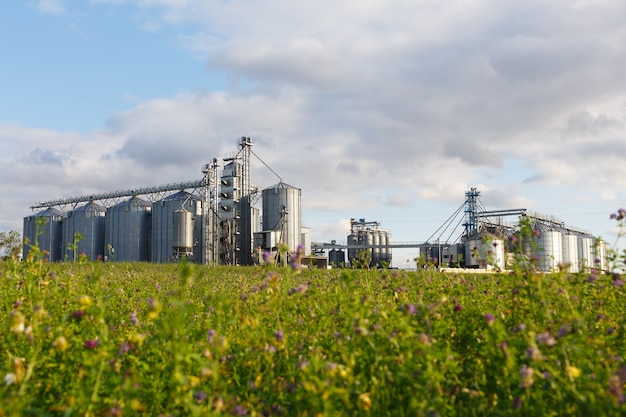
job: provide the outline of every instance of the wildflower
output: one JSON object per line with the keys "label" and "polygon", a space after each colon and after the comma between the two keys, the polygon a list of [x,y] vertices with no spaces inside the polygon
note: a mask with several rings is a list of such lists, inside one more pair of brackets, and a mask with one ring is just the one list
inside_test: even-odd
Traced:
{"label": "wildflower", "polygon": [[618,375],[614,375],[609,378],[608,385],[608,391],[617,398],[619,405],[624,404],[625,400],[623,389],[623,384]]}
{"label": "wildflower", "polygon": [[69,344],[64,336],[60,336],[55,339],[55,340],[52,345],[55,349],[61,352],[62,352],[66,351],[69,345]]}
{"label": "wildflower", "polygon": [[235,406],[232,412],[233,415],[243,416],[248,414],[248,410],[242,405],[238,404],[240,405]]}
{"label": "wildflower", "polygon": [[414,304],[413,303],[409,303],[407,307],[407,311],[409,314],[410,315],[415,315],[416,313],[416,308]]}
{"label": "wildflower", "polygon": [[548,332],[544,332],[537,335],[537,342],[540,344],[550,347],[554,346],[556,343],[556,341],[552,335]]}
{"label": "wildflower", "polygon": [[262,256],[263,262],[265,263],[269,263],[274,261],[272,260],[274,260],[271,252],[269,251],[263,251]]}
{"label": "wildflower", "polygon": [[537,347],[533,346],[529,346],[526,350],[525,354],[527,359],[534,361],[541,359],[541,353],[540,351]]}
{"label": "wildflower", "polygon": [[369,332],[368,331],[365,327],[361,326],[356,326],[354,329],[355,334],[365,336],[367,336]]}
{"label": "wildflower", "polygon": [[487,322],[488,325],[491,325],[495,322],[495,318],[493,314],[489,313],[488,312],[485,316],[485,318]]}
{"label": "wildflower", "polygon": [[9,372],[11,373],[7,373],[4,378],[5,383],[7,386],[11,385],[16,382],[17,378],[15,373]]}
{"label": "wildflower", "polygon": [[517,325],[513,330],[514,333],[517,333],[521,331],[525,330],[526,327],[524,323],[521,323]]}
{"label": "wildflower", "polygon": [[213,329],[209,329],[207,333],[207,339],[209,343],[212,343],[214,338],[216,335],[216,331]]}
{"label": "wildflower", "polygon": [[462,306],[458,304],[455,304],[454,309],[455,312],[458,312],[462,310]]}
{"label": "wildflower", "polygon": [[78,302],[82,307],[86,307],[92,304],[93,302],[91,297],[87,295],[83,295],[78,298]]}
{"label": "wildflower", "polygon": [[162,309],[162,304],[157,300],[153,298],[148,298],[148,301],[147,299],[149,305],[148,310],[148,318],[150,319],[154,319],[159,316],[158,315]]}
{"label": "wildflower", "polygon": [[98,338],[94,339],[85,341],[83,346],[85,347],[83,348],[94,350],[98,347],[100,343]]}
{"label": "wildflower", "polygon": [[516,409],[520,409],[522,406],[522,402],[521,398],[517,397],[513,400],[513,408]]}
{"label": "wildflower", "polygon": [[139,325],[139,321],[135,312],[134,312],[130,314],[130,321],[133,326],[137,326]]}
{"label": "wildflower", "polygon": [[581,374],[581,373],[580,369],[574,366],[566,366],[566,368],[565,369],[568,376],[573,379],[578,378]]}
{"label": "wildflower", "polygon": [[284,338],[284,334],[282,330],[280,330],[275,333],[275,337],[276,341],[281,342],[282,342]]}
{"label": "wildflower", "polygon": [[528,365],[523,365],[519,372],[520,380],[520,385],[519,383],[520,388],[529,388],[533,383],[533,376],[534,372],[533,368],[526,366]]}
{"label": "wildflower", "polygon": [[26,319],[24,315],[19,311],[13,310],[10,315],[10,331],[17,333],[23,333],[25,329],[25,323]]}
{"label": "wildflower", "polygon": [[371,408],[372,402],[370,397],[368,393],[363,393],[358,396],[359,405],[366,411],[367,411]]}
{"label": "wildflower", "polygon": [[203,402],[208,396],[204,391],[199,391],[195,393],[194,394],[193,396],[195,401],[199,404]]}
{"label": "wildflower", "polygon": [[80,321],[83,317],[85,312],[81,309],[77,310],[75,310],[72,314],[72,318],[76,321]]}

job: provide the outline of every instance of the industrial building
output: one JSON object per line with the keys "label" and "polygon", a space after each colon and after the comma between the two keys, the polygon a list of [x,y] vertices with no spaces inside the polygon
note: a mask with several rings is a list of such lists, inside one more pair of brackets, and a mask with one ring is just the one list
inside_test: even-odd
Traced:
{"label": "industrial building", "polygon": [[[252,151],[253,141],[244,136],[237,141],[238,150],[201,167],[203,177],[199,180],[61,199],[37,203],[30,207],[35,213],[24,218],[23,236],[31,243],[24,245],[23,257],[27,257],[32,245],[37,245],[50,261],[74,260],[78,255],[111,261],[172,262],[184,258],[196,263],[210,265],[249,265],[290,256],[302,247],[310,265],[321,265],[361,267],[388,267],[392,263],[392,248],[414,248],[421,265],[501,270],[509,269],[513,262],[526,262],[538,270],[548,272],[567,267],[571,273],[593,268],[603,270],[608,268],[606,243],[593,237],[590,233],[567,225],[553,217],[520,209],[487,211],[479,200],[480,192],[473,188],[466,193],[464,203],[433,235],[423,242],[393,242],[390,230],[381,228],[380,222],[351,219],[346,244],[311,242],[311,230],[302,225],[301,189],[286,183]],[[253,155],[278,177],[278,182],[260,191],[251,181],[250,166]],[[453,242],[443,236],[461,215],[463,231]],[[517,217],[519,223],[506,223],[504,217]],[[261,210],[256,206],[261,199]],[[525,225],[525,234],[520,225]]]}
{"label": "industrial building", "polygon": [[[193,262],[210,265],[249,265],[259,260],[262,252],[276,253],[278,248],[287,248],[286,254],[294,253],[300,244],[306,248],[305,253],[310,254],[310,230],[301,225],[301,190],[282,181],[260,192],[250,181],[250,163],[253,143],[250,138],[242,137],[238,142],[238,150],[202,167],[203,178],[199,180],[61,199],[37,203],[30,207],[38,212],[24,218],[23,236],[31,243],[24,245],[23,257],[27,256],[35,243],[50,261],[74,260],[81,253],[89,259],[103,259],[114,261],[172,262],[184,257]],[[263,219],[255,204],[262,197]]]}

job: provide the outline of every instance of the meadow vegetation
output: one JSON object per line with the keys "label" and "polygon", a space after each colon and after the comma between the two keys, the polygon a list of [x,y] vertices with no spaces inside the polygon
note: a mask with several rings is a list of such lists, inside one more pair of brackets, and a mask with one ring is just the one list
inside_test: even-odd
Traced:
{"label": "meadow vegetation", "polygon": [[485,274],[441,273],[431,268],[417,271],[393,270],[303,269],[298,266],[209,267],[186,264],[102,263],[79,258],[75,263],[46,263],[35,248],[24,262],[9,260],[0,264],[0,341],[1,361],[0,415],[98,415],[119,416],[137,415],[364,416],[478,416],[625,415],[625,291],[619,273],[539,273],[519,268],[511,273]]}

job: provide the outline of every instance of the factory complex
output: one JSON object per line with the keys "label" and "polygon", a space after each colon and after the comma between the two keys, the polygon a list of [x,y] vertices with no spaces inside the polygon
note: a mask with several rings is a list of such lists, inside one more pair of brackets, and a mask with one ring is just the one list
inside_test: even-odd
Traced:
{"label": "factory complex", "polygon": [[[68,198],[32,204],[33,214],[24,218],[23,235],[30,243],[24,245],[23,257],[27,257],[33,246],[38,246],[50,261],[74,261],[79,255],[95,260],[165,263],[178,261],[183,257],[192,262],[208,265],[248,265],[276,261],[289,262],[297,251],[302,262],[312,266],[388,267],[392,262],[392,248],[415,248],[419,265],[506,270],[509,266],[515,252],[538,270],[548,272],[564,267],[573,272],[594,268],[604,270],[608,268],[606,243],[587,232],[567,225],[555,218],[521,209],[486,211],[479,201],[480,192],[474,188],[466,192],[465,201],[456,214],[463,215],[463,233],[453,242],[432,237],[423,242],[393,242],[391,232],[381,227],[380,222],[352,219],[345,244],[334,241],[328,243],[312,242],[310,230],[302,225],[301,190],[278,179],[277,183],[260,191],[250,180],[250,165],[252,156],[259,157],[252,151],[253,141],[245,136],[237,141],[237,151],[202,166],[202,179],[192,181]],[[503,219],[510,216],[517,217],[518,223],[508,223]]]}

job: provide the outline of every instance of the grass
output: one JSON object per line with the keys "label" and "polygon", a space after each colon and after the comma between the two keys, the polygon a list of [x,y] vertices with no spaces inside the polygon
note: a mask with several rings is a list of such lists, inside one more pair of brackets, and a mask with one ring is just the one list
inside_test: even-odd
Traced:
{"label": "grass", "polygon": [[557,415],[625,415],[624,390],[626,375],[624,332],[625,314],[624,292],[619,276],[562,273],[547,275],[521,270],[511,274],[477,275],[445,274],[430,270],[411,271],[373,270],[301,270],[284,267],[205,267],[188,264],[99,263],[82,260],[76,263],[46,263],[33,257],[23,262],[6,261],[0,265],[0,309],[5,318],[0,326],[0,350],[2,354],[1,415],[164,415],[406,416]]}

